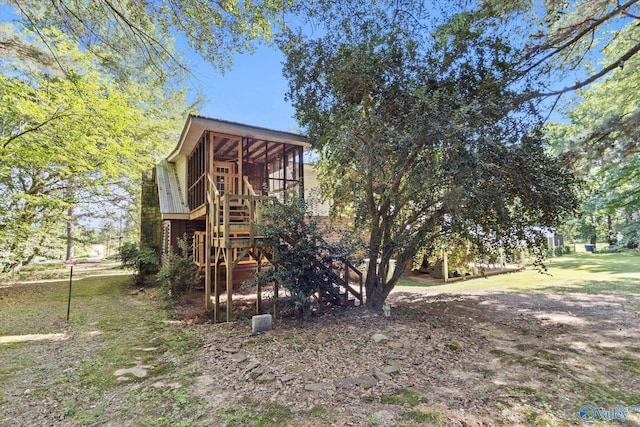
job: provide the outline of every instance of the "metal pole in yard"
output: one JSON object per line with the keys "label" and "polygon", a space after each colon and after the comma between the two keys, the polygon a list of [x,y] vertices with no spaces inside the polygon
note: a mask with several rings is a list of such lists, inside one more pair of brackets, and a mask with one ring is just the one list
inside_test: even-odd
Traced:
{"label": "metal pole in yard", "polygon": [[69,321],[70,313],[71,296],[72,288],[73,269],[73,265],[71,265],[70,272],[69,288],[68,299],[67,314],[66,318],[67,322]]}

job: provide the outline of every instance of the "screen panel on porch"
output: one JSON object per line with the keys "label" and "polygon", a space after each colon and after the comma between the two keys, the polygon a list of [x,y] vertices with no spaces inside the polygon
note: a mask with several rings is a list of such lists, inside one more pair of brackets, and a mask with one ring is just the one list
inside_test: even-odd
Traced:
{"label": "screen panel on porch", "polygon": [[187,196],[189,208],[194,210],[205,204],[206,166],[207,152],[205,144],[205,136],[203,135],[194,149],[188,158],[187,167]]}

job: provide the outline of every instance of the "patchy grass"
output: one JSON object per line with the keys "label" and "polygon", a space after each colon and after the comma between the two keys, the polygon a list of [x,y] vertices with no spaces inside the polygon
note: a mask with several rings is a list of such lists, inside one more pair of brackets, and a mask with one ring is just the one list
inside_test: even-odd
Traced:
{"label": "patchy grass", "polygon": [[[497,290],[496,295],[451,296],[412,294],[404,302],[399,298],[392,322],[377,314],[335,310],[308,322],[276,319],[273,333],[251,336],[247,324],[174,326],[165,321],[173,317],[154,289],[131,289],[129,275],[86,278],[74,282],[70,322],[65,321],[68,281],[22,285],[0,289],[0,334],[65,333],[69,338],[63,341],[17,343],[0,346],[0,426],[6,419],[17,425],[247,426],[328,425],[347,423],[355,425],[442,425],[454,422],[477,424],[555,426],[575,424],[577,411],[582,403],[601,406],[636,405],[640,402],[640,366],[637,327],[639,256],[632,254],[579,254],[551,260],[549,277],[532,271],[430,288],[451,294],[465,285],[472,291]],[[401,356],[403,372],[366,390],[359,387],[352,390],[332,389],[316,394],[304,391],[305,380],[327,383],[361,372],[365,373]],[[225,349],[238,348],[264,367],[296,375],[293,380],[256,386]],[[377,330],[408,343],[400,349],[370,345],[370,337]],[[139,365],[146,366],[147,376],[118,380],[114,371]],[[462,396],[469,407],[457,409]],[[200,382],[202,377],[212,378],[212,383]]]}
{"label": "patchy grass", "polygon": [[291,425],[294,416],[288,407],[275,403],[268,402],[263,404],[250,399],[245,398],[237,405],[232,405],[217,412],[215,415],[217,422],[228,427],[242,427],[246,426],[259,427],[277,427]]}
{"label": "patchy grass", "polygon": [[[0,289],[0,301],[3,317],[0,327],[0,335],[18,335],[38,333],[65,333],[70,339],[57,342],[36,342],[0,346],[0,357],[3,361],[0,377],[1,401],[0,418],[12,419],[19,414],[23,423],[36,425],[47,424],[45,420],[58,419],[62,424],[85,425],[102,422],[129,420],[132,425],[197,425],[206,420],[203,402],[189,395],[185,388],[194,372],[185,372],[182,368],[201,344],[183,329],[167,325],[164,321],[169,315],[160,306],[161,300],[151,288],[139,293],[130,287],[130,275],[85,278],[73,283],[70,321],[66,321],[68,282],[56,282],[21,285]],[[148,366],[145,377],[128,376],[126,381],[119,380],[114,374],[119,369],[130,368],[137,365]],[[42,402],[40,411],[30,411],[22,396],[29,396],[29,400]],[[172,387],[152,385],[159,382],[176,384]]]}
{"label": "patchy grass", "polygon": [[634,373],[639,376],[640,376],[640,359],[634,357],[628,356],[626,356],[621,359],[623,365],[630,371]]}
{"label": "patchy grass", "polygon": [[420,404],[427,402],[427,398],[420,392],[415,390],[407,389],[400,389],[397,393],[393,394],[383,394],[380,399],[381,403],[386,404],[391,404],[402,405],[410,407],[414,407]]}
{"label": "patchy grass", "polygon": [[403,414],[404,418],[405,418],[420,425],[438,426],[445,425],[445,421],[443,416],[438,412],[434,410],[423,408],[415,408],[409,411],[408,411]]}

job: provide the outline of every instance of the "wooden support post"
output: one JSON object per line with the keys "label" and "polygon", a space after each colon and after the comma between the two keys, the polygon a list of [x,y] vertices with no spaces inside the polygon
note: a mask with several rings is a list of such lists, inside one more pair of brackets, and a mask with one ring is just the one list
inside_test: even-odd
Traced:
{"label": "wooden support post", "polygon": [[444,283],[448,283],[448,264],[446,248],[442,248],[442,269],[443,273]]}
{"label": "wooden support post", "polygon": [[243,173],[243,160],[244,162],[243,155],[243,143],[245,139],[244,136],[238,140],[238,183],[237,194],[246,194],[246,189],[244,188]]}
{"label": "wooden support post", "polygon": [[211,231],[210,204],[208,200],[206,203],[206,229],[204,254],[205,258],[205,310],[209,310],[211,306],[211,255],[212,257],[211,248],[212,235]]}
{"label": "wooden support post", "polygon": [[262,303],[262,296],[261,281],[260,276],[262,264],[262,255],[260,251],[256,251],[257,253],[257,278],[258,276],[257,285],[257,291],[256,310],[256,314],[261,314],[262,306],[261,301]]}
{"label": "wooden support post", "polygon": [[219,274],[220,276],[219,267],[219,261],[220,249],[216,247],[215,251],[214,262],[214,310],[213,319],[214,323],[217,323],[219,319],[220,297],[219,286]]}
{"label": "wooden support post", "polygon": [[233,264],[231,260],[232,253],[233,249],[229,248],[225,248],[226,255],[225,258],[226,269],[227,303],[226,312],[227,310],[227,322],[233,322],[233,308],[232,303],[233,283],[232,279],[233,273]]}
{"label": "wooden support post", "polygon": [[273,286],[274,286],[273,306],[273,317],[274,319],[277,318],[277,303],[279,291],[278,282],[276,281]]}

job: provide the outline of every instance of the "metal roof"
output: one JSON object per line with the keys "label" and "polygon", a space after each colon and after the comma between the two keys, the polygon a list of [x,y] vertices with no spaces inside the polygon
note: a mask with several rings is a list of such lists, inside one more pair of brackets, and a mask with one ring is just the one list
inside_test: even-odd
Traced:
{"label": "metal roof", "polygon": [[161,213],[163,217],[170,215],[185,215],[189,216],[189,209],[183,202],[183,198],[179,187],[175,165],[164,160],[161,160],[156,167],[156,171],[160,208]]}

